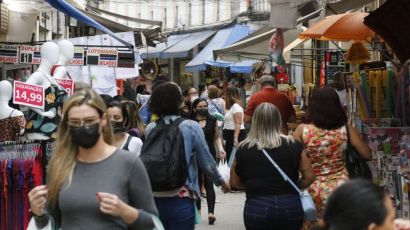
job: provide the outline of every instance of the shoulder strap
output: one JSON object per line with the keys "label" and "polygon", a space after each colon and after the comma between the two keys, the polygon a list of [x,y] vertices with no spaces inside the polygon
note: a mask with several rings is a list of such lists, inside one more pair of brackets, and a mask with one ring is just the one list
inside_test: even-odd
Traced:
{"label": "shoulder strap", "polygon": [[128,134],[128,136],[126,142],[123,147],[122,149],[124,150],[128,150],[129,145],[132,138],[132,136]]}
{"label": "shoulder strap", "polygon": [[345,125],[347,137],[347,148],[350,148],[352,145],[350,139],[350,134],[349,127],[347,124]]}
{"label": "shoulder strap", "polygon": [[15,110],[16,109],[13,109],[9,116],[9,118],[10,118]]}
{"label": "shoulder strap", "polygon": [[187,120],[181,117],[180,117],[178,118],[172,122],[173,127],[174,126],[178,126],[185,120]]}
{"label": "shoulder strap", "polygon": [[265,150],[266,149],[262,149],[262,151],[264,154],[277,170],[281,175],[285,181],[286,181],[299,193],[301,193],[301,191],[298,187],[298,186],[294,184],[294,183],[282,170],[276,163],[269,155]]}

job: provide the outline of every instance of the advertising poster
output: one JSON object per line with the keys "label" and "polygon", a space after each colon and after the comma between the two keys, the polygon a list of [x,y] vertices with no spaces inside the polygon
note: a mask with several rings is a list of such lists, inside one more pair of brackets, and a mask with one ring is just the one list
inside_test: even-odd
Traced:
{"label": "advertising poster", "polygon": [[17,64],[18,62],[18,46],[16,45],[0,45],[0,62],[7,63]]}

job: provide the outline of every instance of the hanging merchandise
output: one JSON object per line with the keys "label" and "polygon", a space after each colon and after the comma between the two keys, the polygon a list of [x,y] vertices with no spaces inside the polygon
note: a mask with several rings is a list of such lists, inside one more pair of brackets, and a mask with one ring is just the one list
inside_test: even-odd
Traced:
{"label": "hanging merchandise", "polygon": [[349,49],[346,55],[345,61],[348,63],[355,64],[361,64],[370,60],[370,54],[368,50],[364,47],[362,43],[357,42],[353,44],[352,45]]}
{"label": "hanging merchandise", "polygon": [[0,181],[0,230],[22,230],[26,229],[30,218],[29,209],[28,192],[36,186],[43,184],[44,180],[44,174],[46,162],[44,145],[46,146],[45,142],[4,142],[0,144],[0,177],[2,178]]}

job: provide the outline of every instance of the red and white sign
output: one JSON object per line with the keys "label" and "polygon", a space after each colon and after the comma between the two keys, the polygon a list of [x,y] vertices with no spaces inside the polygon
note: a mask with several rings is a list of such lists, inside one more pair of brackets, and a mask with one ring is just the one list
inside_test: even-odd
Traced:
{"label": "red and white sign", "polygon": [[0,45],[0,62],[6,63],[10,63],[17,64],[18,62],[18,46],[16,45]]}
{"label": "red and white sign", "polygon": [[74,81],[70,79],[55,79],[57,83],[65,89],[69,96],[71,96],[73,94],[74,88]]}
{"label": "red and white sign", "polygon": [[22,45],[21,47],[20,45],[19,63],[28,64],[40,64],[41,60],[41,56],[40,51],[41,47],[39,46],[34,46]]}
{"label": "red and white sign", "polygon": [[37,108],[44,109],[45,99],[45,91],[43,87],[22,82],[18,81],[14,81],[13,96],[13,103],[16,104],[25,105],[31,107]]}
{"label": "red and white sign", "polygon": [[75,47],[74,55],[73,59],[71,59],[68,65],[73,65],[80,66],[84,65],[84,48],[82,47]]}
{"label": "red and white sign", "polygon": [[88,48],[87,51],[87,65],[95,65],[111,67],[117,67],[118,65],[118,50],[115,48]]}

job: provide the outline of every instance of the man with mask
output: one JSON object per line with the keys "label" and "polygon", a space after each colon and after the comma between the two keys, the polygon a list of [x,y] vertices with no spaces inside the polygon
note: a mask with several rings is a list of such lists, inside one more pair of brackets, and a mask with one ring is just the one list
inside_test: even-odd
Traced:
{"label": "man with mask", "polygon": [[191,87],[183,91],[183,96],[192,103],[193,101],[199,97],[198,94],[197,90],[195,88]]}
{"label": "man with mask", "polygon": [[114,136],[114,141],[113,145],[120,149],[124,149],[137,154],[138,155],[140,154],[143,142],[138,137],[134,137],[126,133],[126,126],[130,118],[124,105],[124,104],[118,101],[113,101],[108,104],[108,109],[107,111],[113,128]]}

